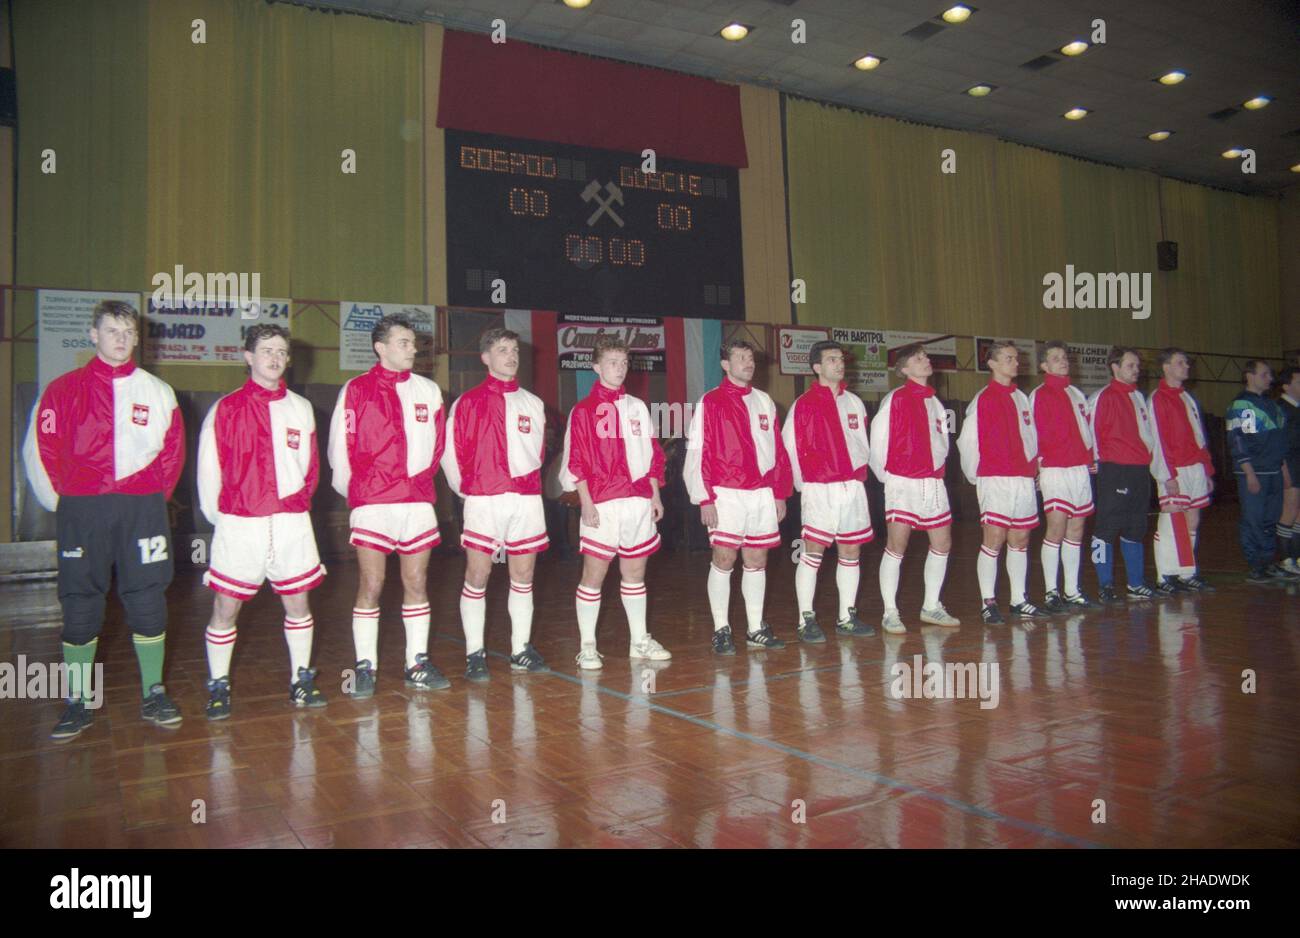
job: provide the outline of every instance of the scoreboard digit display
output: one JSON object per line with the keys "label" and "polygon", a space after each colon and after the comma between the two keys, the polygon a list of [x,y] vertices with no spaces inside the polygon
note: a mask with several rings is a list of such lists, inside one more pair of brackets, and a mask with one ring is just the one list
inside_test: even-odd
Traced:
{"label": "scoreboard digit display", "polygon": [[[448,130],[446,165],[447,256],[451,305],[545,309],[563,313],[727,319],[744,319],[744,308],[738,176],[736,168],[658,158],[654,174],[642,172],[642,155]],[[505,289],[505,303],[493,299],[494,284]]]}

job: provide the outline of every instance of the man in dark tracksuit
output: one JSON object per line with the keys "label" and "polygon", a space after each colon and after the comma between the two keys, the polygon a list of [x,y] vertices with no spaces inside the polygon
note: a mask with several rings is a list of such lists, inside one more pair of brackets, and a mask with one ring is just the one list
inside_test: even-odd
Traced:
{"label": "man in dark tracksuit", "polygon": [[1276,522],[1281,513],[1284,488],[1290,485],[1290,477],[1284,462],[1289,442],[1285,415],[1277,402],[1264,396],[1273,381],[1271,369],[1266,362],[1250,360],[1242,371],[1246,388],[1233,401],[1226,414],[1229,447],[1234,463],[1241,509],[1239,528],[1242,547],[1251,571],[1247,579],[1252,585],[1292,579],[1291,574],[1274,564]]}
{"label": "man in dark tracksuit", "polygon": [[1277,525],[1277,533],[1284,558],[1280,565],[1290,573],[1300,575],[1300,368],[1292,366],[1281,370],[1277,383],[1281,392],[1278,402],[1286,419],[1289,443],[1285,460],[1291,485],[1284,490],[1282,512]]}
{"label": "man in dark tracksuit", "polygon": [[86,676],[93,665],[113,570],[140,668],[143,719],[167,728],[180,724],[181,716],[162,683],[167,608],[164,593],[173,576],[173,556],[166,504],[177,483],[184,458],[184,428],[172,387],[136,366],[131,356],[139,338],[139,313],[128,304],[109,300],[96,306],[90,336],[97,352],[87,365],[52,380],[33,408],[23,453],[28,478],[39,502],[57,518],[58,593],[63,615],[63,660],[67,667],[70,693],[66,709],[51,735],[56,739],[74,738],[93,722],[85,704],[99,705],[99,689],[86,688]]}

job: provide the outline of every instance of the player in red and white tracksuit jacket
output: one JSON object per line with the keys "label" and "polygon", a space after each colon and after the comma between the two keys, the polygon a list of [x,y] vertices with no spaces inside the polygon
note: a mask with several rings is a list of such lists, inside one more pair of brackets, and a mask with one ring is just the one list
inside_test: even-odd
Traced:
{"label": "player in red and white tracksuit jacket", "polygon": [[624,384],[629,368],[629,347],[618,336],[601,336],[592,351],[593,369],[599,377],[588,395],[569,412],[559,479],[564,490],[579,493],[582,509],[580,536],[584,565],[575,600],[581,643],[577,662],[582,669],[594,670],[602,667],[595,637],[603,582],[614,556],[620,558],[621,594],[631,638],[629,658],[667,661],[672,655],[648,633],[646,621],[647,591],[644,577],[648,559],[661,546],[655,523],[664,515],[659,493],[664,483],[664,454],[653,432],[649,411],[644,401],[625,393]]}
{"label": "player in red and white tracksuit jacket", "polygon": [[[1092,608],[1097,605],[1083,594],[1079,580],[1083,539],[1087,517],[1094,513],[1091,476],[1094,468],[1093,444],[1086,395],[1070,383],[1069,351],[1065,341],[1053,340],[1044,346],[1040,366],[1044,373],[1044,382],[1029,395],[1039,447],[1039,482],[1046,519],[1046,529],[1040,552],[1046,592],[1044,607],[1050,614]],[[1064,568],[1064,597],[1058,589],[1058,573]]]}
{"label": "player in red and white tracksuit jacket", "polygon": [[1190,374],[1190,361],[1185,351],[1169,347],[1159,354],[1164,378],[1148,399],[1153,434],[1152,473],[1156,480],[1160,509],[1154,543],[1154,553],[1158,576],[1156,591],[1170,592],[1203,590],[1207,584],[1198,576],[1195,549],[1201,509],[1209,506],[1213,489],[1214,465],[1207,446],[1199,405],[1184,386]]}
{"label": "player in red and white tracksuit jacket", "polygon": [[230,713],[230,663],[236,638],[236,620],[243,603],[254,597],[267,577],[285,605],[284,632],[290,655],[290,701],[297,706],[324,706],[325,698],[315,685],[316,672],[310,665],[314,625],[306,593],[321,583],[326,572],[320,562],[309,511],[319,472],[314,413],[309,401],[287,389],[282,378],[289,361],[289,332],[281,326],[260,324],[246,330],[244,355],[251,374],[245,385],[214,403],[203,423],[199,437],[197,475],[200,510],[215,528],[205,582],[215,593],[213,613],[205,634],[210,675],[207,717],[224,720]]}
{"label": "player in red and white tracksuit jacket", "polygon": [[498,327],[485,332],[480,340],[481,358],[489,373],[485,381],[456,398],[448,417],[449,444],[441,462],[451,490],[464,498],[462,545],[466,550],[466,572],[460,605],[467,655],[466,679],[477,682],[488,680],[484,642],[486,590],[494,555],[505,554],[510,582],[508,609],[511,620],[512,670],[546,672],[545,662],[530,642],[534,607],[533,583],[536,554],[549,547],[541,495],[541,468],[544,452],[545,415],[542,400],[517,384],[520,344],[517,333]]}
{"label": "player in red and white tracksuit jacket", "polygon": [[1097,460],[1096,495],[1097,514],[1092,543],[1092,558],[1098,574],[1101,602],[1111,604],[1124,601],[1114,588],[1113,538],[1119,534],[1128,582],[1127,596],[1131,600],[1149,600],[1158,596],[1144,581],[1144,544],[1150,495],[1152,450],[1154,442],[1146,400],[1135,386],[1141,373],[1141,359],[1133,350],[1115,346],[1108,360],[1113,379],[1089,399],[1089,411]]}
{"label": "player in red and white tracksuit jacket", "polygon": [[826,549],[837,544],[837,582],[839,605],[836,632],[847,635],[874,635],[874,629],[857,618],[856,599],[859,585],[861,546],[874,538],[865,489],[869,457],[868,420],[864,403],[857,394],[846,391],[844,349],[837,343],[822,340],[811,347],[808,358],[817,381],[792,404],[781,434],[791,465],[794,486],[800,493],[803,547],[795,577],[800,637],[813,642],[826,640],[813,611],[817,575]]}
{"label": "player in red and white tracksuit jacket", "polygon": [[983,603],[981,614],[985,624],[1003,624],[996,600],[997,561],[1004,542],[1007,547],[1006,569],[1010,586],[1012,615],[1020,620],[1048,615],[1026,599],[1029,533],[1038,523],[1038,505],[1034,482],[1037,471],[1037,438],[1028,397],[1014,385],[1018,369],[1018,351],[1013,342],[993,342],[989,347],[986,363],[992,375],[990,382],[976,394],[969,405],[958,443],[964,475],[977,487],[983,537],[976,568]]}
{"label": "player in red and white tracksuit jacket", "polygon": [[752,345],[735,339],[721,349],[724,378],[718,387],[706,393],[695,407],[690,427],[683,476],[691,501],[701,506],[701,519],[710,532],[713,555],[708,581],[708,592],[714,623],[713,646],[715,653],[727,655],[736,653],[727,617],[731,577],[737,554],[743,551],[744,569],[741,586],[747,614],[749,648],[784,648],[763,618],[767,550],[780,545],[779,526],[793,485],[788,456],[780,440],[776,407],[769,395],[751,385],[756,365]]}
{"label": "player in red and white tracksuit jacket", "polygon": [[406,316],[390,314],[380,319],[371,334],[378,361],[368,372],[347,381],[341,389],[331,422],[328,454],[333,473],[332,487],[349,500],[351,544],[356,547],[360,576],[353,616],[353,631],[357,662],[350,696],[363,699],[373,695],[376,678],[380,600],[388,554],[397,552],[404,591],[402,614],[405,631],[405,678],[407,686],[422,690],[447,688],[450,684],[428,657],[430,614],[427,590],[427,571],[431,549],[441,541],[433,505],[437,499],[433,480],[446,443],[441,391],[435,382],[412,372],[417,350],[415,326]]}
{"label": "player in red and white tracksuit jacket", "polygon": [[88,364],[54,379],[40,396],[32,412],[23,451],[26,473],[39,503],[57,516],[58,593],[63,615],[63,655],[71,681],[71,696],[53,737],[73,738],[91,724],[91,710],[102,706],[102,688],[85,686],[92,669],[113,569],[140,666],[144,719],[162,725],[176,725],[182,718],[161,684],[167,615],[164,593],[173,576],[173,559],[167,505],[184,463],[184,426],[172,387],[136,366],[131,356],[139,337],[139,314],[125,302],[99,303],[90,335],[97,354]]}
{"label": "player in red and white tracksuit jacket", "polygon": [[944,477],[952,422],[929,383],[934,368],[922,344],[901,347],[896,353],[895,368],[906,382],[885,395],[871,424],[869,457],[872,472],[884,482],[887,543],[881,562],[879,576],[884,612],[882,627],[891,635],[906,632],[896,602],[902,560],[913,528],[928,531],[929,549],[924,569],[925,592],[920,617],[926,623],[955,627],[961,622],[946,612],[939,598],[951,548],[951,513]]}

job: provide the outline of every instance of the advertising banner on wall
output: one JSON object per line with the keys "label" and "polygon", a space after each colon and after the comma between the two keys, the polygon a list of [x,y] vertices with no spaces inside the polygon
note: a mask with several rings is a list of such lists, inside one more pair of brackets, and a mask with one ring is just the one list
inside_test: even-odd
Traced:
{"label": "advertising banner on wall", "polygon": [[37,341],[38,355],[38,384],[42,390],[55,378],[66,372],[85,365],[96,353],[89,336],[94,308],[100,301],[118,301],[128,303],[139,311],[141,294],[100,291],[37,290],[36,302]]}
{"label": "advertising banner on wall", "polygon": [[244,333],[249,327],[261,323],[273,323],[288,329],[290,325],[290,299],[263,299],[258,305],[242,308],[234,301],[156,301],[151,295],[146,308],[141,360],[145,364],[221,364],[244,365],[243,352]]}
{"label": "advertising banner on wall", "polygon": [[383,316],[400,314],[406,316],[416,328],[417,352],[413,369],[417,374],[428,375],[433,372],[436,321],[436,307],[428,305],[383,303],[363,301],[341,301],[338,318],[340,333],[339,356],[339,369],[345,371],[368,371],[377,361],[372,341],[372,330]]}
{"label": "advertising banner on wall", "polygon": [[790,327],[782,326],[776,328],[776,338],[780,373],[784,375],[813,375],[808,359],[809,350],[815,343],[829,338],[830,330],[823,327]]}
{"label": "advertising banner on wall", "polygon": [[889,391],[890,384],[889,374],[893,367],[897,351],[905,346],[917,343],[923,344],[936,371],[957,371],[956,336],[926,333],[831,327],[831,338],[845,346],[850,362],[846,372],[846,381],[850,389],[858,393]]}
{"label": "advertising banner on wall", "polygon": [[666,372],[666,342],[664,322],[662,318],[571,315],[563,315],[558,318],[556,329],[558,361],[560,370],[589,370],[592,362],[592,350],[597,339],[603,335],[616,335],[629,346],[629,370],[662,373]]}

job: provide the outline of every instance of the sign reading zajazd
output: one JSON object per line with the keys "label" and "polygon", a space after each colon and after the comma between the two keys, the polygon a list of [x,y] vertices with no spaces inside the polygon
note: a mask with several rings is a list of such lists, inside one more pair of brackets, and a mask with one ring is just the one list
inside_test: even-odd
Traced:
{"label": "sign reading zajazd", "polygon": [[661,318],[618,317],[567,315],[559,317],[557,324],[557,347],[560,370],[588,370],[592,363],[592,350],[597,340],[603,335],[613,335],[623,340],[629,347],[629,370],[661,373],[666,371],[666,342],[664,324]]}
{"label": "sign reading zajazd", "polygon": [[42,390],[55,378],[87,363],[96,353],[89,336],[95,306],[102,301],[118,301],[128,303],[138,311],[141,298],[139,293],[81,291],[38,290],[36,307],[38,352],[38,382]]}
{"label": "sign reading zajazd", "polygon": [[290,328],[290,299],[264,299],[256,303],[241,305],[233,299],[183,299],[159,301],[151,295],[146,312],[142,345],[142,361],[146,364],[221,364],[244,365],[243,350],[244,335],[250,326],[268,323]]}
{"label": "sign reading zajazd", "polygon": [[917,343],[924,345],[935,371],[957,371],[956,336],[886,330],[852,329],[832,327],[831,338],[845,347],[849,359],[845,379],[849,388],[859,394],[868,392],[883,393],[890,389],[890,372],[893,368],[897,351],[905,346]]}
{"label": "sign reading zajazd", "polygon": [[777,344],[779,359],[779,372],[784,375],[813,375],[809,360],[809,352],[814,343],[828,339],[830,330],[825,328],[793,327],[777,327]]}
{"label": "sign reading zajazd", "polygon": [[339,304],[340,345],[339,350],[339,369],[345,371],[368,371],[377,361],[372,341],[372,330],[383,316],[401,314],[411,321],[416,330],[417,352],[413,370],[418,374],[428,375],[432,373],[435,341],[436,307],[426,305],[379,303],[356,301],[344,301]]}

